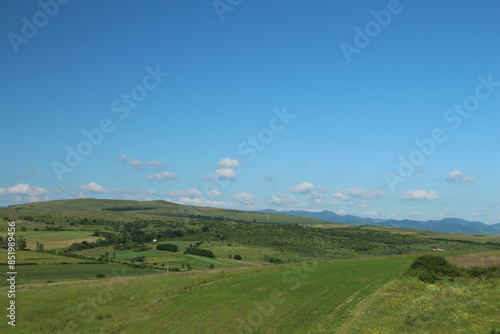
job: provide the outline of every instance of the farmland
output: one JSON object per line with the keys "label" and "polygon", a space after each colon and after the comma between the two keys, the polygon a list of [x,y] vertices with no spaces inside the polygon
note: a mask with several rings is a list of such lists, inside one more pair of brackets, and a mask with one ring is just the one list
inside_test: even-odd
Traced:
{"label": "farmland", "polygon": [[[10,330],[14,333],[51,332],[108,333],[168,332],[173,333],[359,333],[413,332],[447,333],[456,328],[473,328],[476,333],[489,332],[499,327],[493,312],[498,308],[499,277],[467,276],[438,280],[432,284],[404,275],[415,258],[436,248],[447,249],[441,255],[457,266],[468,267],[480,264],[485,268],[499,267],[500,245],[498,236],[477,236],[368,226],[364,227],[318,223],[311,226],[305,222],[273,224],[259,213],[245,213],[245,221],[235,221],[233,214],[220,209],[210,218],[206,213],[211,209],[187,207],[162,201],[145,202],[98,200],[70,200],[24,205],[0,209],[0,216],[13,215],[18,229],[17,272],[17,327]],[[7,251],[0,248],[0,272],[2,276],[8,271],[6,263]],[[185,254],[195,248],[215,257]],[[0,294],[6,294],[7,282],[4,278],[0,284]],[[156,249],[158,245],[175,245],[172,251]],[[5,330],[6,323],[0,323],[0,331]],[[454,315],[455,307],[461,316]]]}

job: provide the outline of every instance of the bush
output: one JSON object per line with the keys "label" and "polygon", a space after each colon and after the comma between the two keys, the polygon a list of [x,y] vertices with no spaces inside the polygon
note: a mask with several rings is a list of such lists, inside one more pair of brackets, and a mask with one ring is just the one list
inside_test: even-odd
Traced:
{"label": "bush", "polygon": [[213,258],[215,258],[215,255],[211,252],[213,251],[203,249],[195,248],[187,248],[184,253],[184,254],[188,254],[206,257]]}
{"label": "bush", "polygon": [[426,283],[434,283],[442,277],[446,276],[449,277],[455,277],[460,276],[460,272],[458,268],[449,262],[444,258],[438,255],[425,255],[417,257],[406,273],[410,276],[416,277],[420,280]]}
{"label": "bush", "polygon": [[95,277],[99,278],[103,278],[106,276],[104,274],[100,273],[95,276]]}
{"label": "bush", "polygon": [[233,259],[238,260],[242,260],[242,257],[239,255],[234,255]]}
{"label": "bush", "polygon": [[178,246],[174,244],[170,244],[168,243],[166,244],[158,244],[156,248],[158,250],[162,250],[166,251],[175,252],[178,250]]}

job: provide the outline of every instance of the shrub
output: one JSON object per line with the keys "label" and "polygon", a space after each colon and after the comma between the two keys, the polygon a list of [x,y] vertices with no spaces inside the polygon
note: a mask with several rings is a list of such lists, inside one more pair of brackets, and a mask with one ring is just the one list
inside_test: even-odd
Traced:
{"label": "shrub", "polygon": [[178,246],[174,244],[170,244],[168,243],[166,244],[158,244],[156,248],[158,250],[162,250],[166,251],[175,252],[178,250]]}
{"label": "shrub", "polygon": [[233,259],[238,260],[242,260],[242,257],[239,255],[234,255]]}
{"label": "shrub", "polygon": [[100,273],[95,276],[98,278],[103,278],[106,276],[104,274]]}
{"label": "shrub", "polygon": [[472,277],[483,278],[500,277],[500,267],[491,266],[489,267],[472,267],[467,269],[467,274]]}
{"label": "shrub", "polygon": [[460,276],[460,272],[458,268],[449,262],[444,258],[438,255],[423,255],[415,259],[415,260],[407,272],[408,276],[413,276],[426,283],[435,283],[439,278],[444,276],[451,277],[455,277]]}
{"label": "shrub", "polygon": [[211,252],[213,251],[203,249],[195,248],[187,248],[184,253],[184,254],[188,254],[206,257],[213,258],[215,258],[215,255]]}

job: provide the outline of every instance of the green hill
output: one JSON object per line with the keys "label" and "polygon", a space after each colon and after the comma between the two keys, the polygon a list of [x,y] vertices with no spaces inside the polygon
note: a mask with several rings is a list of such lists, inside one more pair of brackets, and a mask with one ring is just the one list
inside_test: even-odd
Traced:
{"label": "green hill", "polygon": [[183,205],[161,200],[151,201],[141,201],[98,199],[86,198],[88,199],[74,199],[50,201],[15,205],[0,209],[0,216],[12,219],[22,219],[22,217],[42,217],[47,214],[54,218],[62,218],[70,215],[78,217],[84,216],[90,219],[110,219],[114,217],[131,220],[139,218],[145,218],[176,217],[213,219],[221,221],[254,222],[290,224],[298,224],[303,225],[325,223],[324,221],[313,218],[279,214],[274,214],[215,208]]}

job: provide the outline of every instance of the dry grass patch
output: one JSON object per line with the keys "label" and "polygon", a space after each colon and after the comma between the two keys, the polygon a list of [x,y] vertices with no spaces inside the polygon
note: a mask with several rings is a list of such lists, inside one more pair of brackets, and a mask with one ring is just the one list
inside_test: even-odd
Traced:
{"label": "dry grass patch", "polygon": [[500,266],[500,256],[495,255],[483,254],[468,254],[463,256],[452,257],[448,258],[448,261],[453,264],[460,267],[483,267]]}

